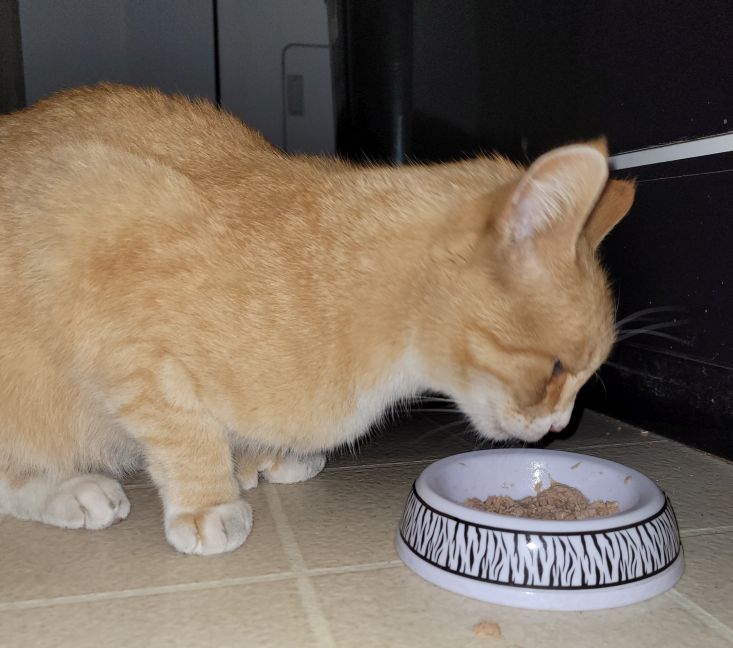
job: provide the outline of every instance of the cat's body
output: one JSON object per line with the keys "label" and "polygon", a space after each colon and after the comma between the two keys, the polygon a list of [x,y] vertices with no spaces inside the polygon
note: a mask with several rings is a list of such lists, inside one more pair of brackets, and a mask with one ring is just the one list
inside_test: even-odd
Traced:
{"label": "cat's body", "polygon": [[169,541],[182,552],[215,553],[241,545],[252,523],[249,508],[240,498],[236,472],[243,487],[256,484],[258,469],[274,481],[307,478],[322,468],[321,452],[358,439],[389,404],[429,388],[451,394],[485,436],[535,439],[567,422],[576,391],[606,356],[613,339],[613,315],[607,287],[594,255],[595,245],[630,205],[630,187],[616,185],[589,215],[607,179],[602,145],[568,147],[546,156],[533,175],[502,159],[481,159],[442,166],[362,169],[333,160],[284,156],[247,127],[211,106],[127,88],[103,86],[64,93],[22,113],[0,118],[0,501],[0,511],[64,526],[103,526],[127,515],[127,502],[118,484],[94,474],[119,475],[144,463],[162,493]]}

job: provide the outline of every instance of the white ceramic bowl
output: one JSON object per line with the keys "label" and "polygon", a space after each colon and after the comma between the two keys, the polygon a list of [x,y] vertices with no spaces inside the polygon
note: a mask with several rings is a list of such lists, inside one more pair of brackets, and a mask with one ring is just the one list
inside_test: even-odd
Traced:
{"label": "white ceramic bowl", "polygon": [[[405,505],[396,542],[398,553],[407,566],[430,582],[465,596],[503,605],[546,610],[587,610],[623,606],[647,599],[670,589],[683,574],[684,560],[676,519],[668,498],[648,477],[620,464],[577,453],[532,449],[496,449],[459,454],[437,461],[426,468],[415,483]],[[520,518],[476,510],[462,505],[466,498],[505,494],[517,499],[536,494],[536,487],[548,488],[553,481],[576,487],[589,499],[616,500],[619,504],[619,513],[603,518],[567,521]]]}

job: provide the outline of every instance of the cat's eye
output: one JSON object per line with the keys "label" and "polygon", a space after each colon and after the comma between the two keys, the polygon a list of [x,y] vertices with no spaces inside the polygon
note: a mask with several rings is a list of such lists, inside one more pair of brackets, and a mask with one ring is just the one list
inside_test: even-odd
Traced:
{"label": "cat's eye", "polygon": [[554,364],[553,367],[552,372],[552,376],[553,378],[558,376],[562,374],[565,370],[564,366],[561,360],[557,359]]}

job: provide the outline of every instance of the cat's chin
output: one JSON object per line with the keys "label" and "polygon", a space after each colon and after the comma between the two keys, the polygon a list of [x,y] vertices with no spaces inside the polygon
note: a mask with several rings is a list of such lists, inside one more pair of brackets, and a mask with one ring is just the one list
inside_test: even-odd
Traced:
{"label": "cat's chin", "polygon": [[513,440],[515,437],[495,420],[475,416],[470,414],[466,414],[470,420],[473,427],[480,437],[488,441],[506,441]]}
{"label": "cat's chin", "polygon": [[544,437],[549,431],[549,424],[544,419],[538,419],[529,423],[508,424],[501,421],[499,417],[495,419],[485,419],[469,415],[472,425],[481,437],[489,441],[495,441],[499,442],[510,441],[518,441],[528,443],[535,443]]}

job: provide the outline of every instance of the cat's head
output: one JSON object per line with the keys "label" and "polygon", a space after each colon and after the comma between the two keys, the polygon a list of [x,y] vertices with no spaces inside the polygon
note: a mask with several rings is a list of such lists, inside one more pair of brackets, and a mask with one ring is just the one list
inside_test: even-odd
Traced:
{"label": "cat's head", "polygon": [[460,220],[466,228],[447,237],[442,246],[442,288],[436,289],[434,328],[429,337],[431,361],[439,388],[452,396],[483,436],[496,439],[515,438],[535,442],[550,430],[558,431],[568,424],[578,390],[605,360],[615,339],[615,309],[608,282],[595,254],[600,241],[630,208],[634,195],[634,183],[608,179],[607,152],[604,140],[589,144],[566,146],[543,155],[518,178],[466,208],[470,213]]}

